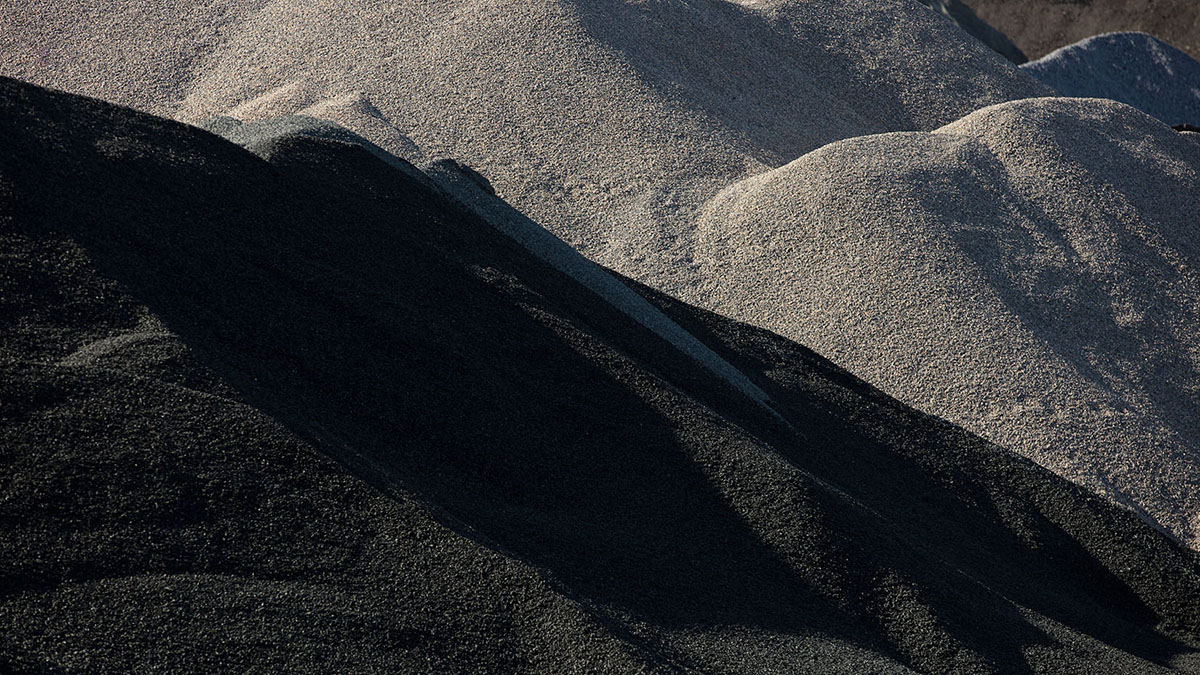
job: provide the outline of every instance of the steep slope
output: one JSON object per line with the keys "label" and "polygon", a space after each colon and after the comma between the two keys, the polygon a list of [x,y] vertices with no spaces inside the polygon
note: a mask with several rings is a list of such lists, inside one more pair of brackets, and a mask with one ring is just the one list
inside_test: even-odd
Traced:
{"label": "steep slope", "polygon": [[1200,306],[1200,253],[1194,197],[1200,189],[1200,145],[1130,107],[1099,99],[1035,99],[987,108],[933,133],[890,134],[843,141],[806,155],[788,166],[730,188],[710,204],[700,227],[708,278],[717,279],[704,303],[807,344],[903,401],[973,430],[1139,511],[1183,540],[1196,543],[1200,497]]}
{"label": "steep slope", "polygon": [[701,672],[1127,672],[1195,671],[1200,635],[1200,566],[1195,555],[1104,500],[958,428],[900,405],[794,343],[633,286],[674,324],[761,388],[774,412],[518,242],[464,208],[446,191],[355,144],[286,132],[248,152],[202,130],[5,79],[0,81],[0,284],[2,344],[0,554],[0,659],[12,670],[121,672],[133,665],[173,670],[330,670]]}
{"label": "steep slope", "polygon": [[[204,53],[165,77],[179,84],[168,95],[144,88],[146,61],[165,69],[163,52],[178,49],[163,19],[123,18],[138,34],[62,42],[55,26],[89,20],[71,16],[85,10],[55,5],[53,22],[23,7],[7,10],[18,16],[0,55],[0,73],[196,122],[223,114],[249,121],[301,112],[325,115],[398,156],[404,153],[388,140],[397,131],[434,156],[454,157],[487,175],[501,196],[595,260],[673,291],[686,292],[696,281],[691,267],[691,222],[698,205],[732,181],[785,163],[825,143],[868,133],[935,128],[987,104],[1051,93],[955,26],[910,0],[667,0],[649,3],[630,0],[422,0],[415,2],[276,0],[213,6],[195,32],[210,35]],[[366,103],[358,107],[326,104],[349,97]],[[105,77],[78,76],[85,62]],[[53,45],[54,58],[37,56],[38,45]]]}
{"label": "steep slope", "polygon": [[1107,98],[1131,105],[1170,125],[1200,124],[1200,63],[1185,53],[1149,35],[1142,33],[1112,33],[1092,37],[1061,48],[1036,61],[1021,65],[1022,69],[1065,96]]}
{"label": "steep slope", "polygon": [[1183,50],[1195,58],[1200,59],[1200,5],[1189,0],[971,0],[969,4],[980,18],[1004,33],[1031,59],[1037,59],[1058,48],[1098,34],[1122,31],[1135,31],[1149,33]]}

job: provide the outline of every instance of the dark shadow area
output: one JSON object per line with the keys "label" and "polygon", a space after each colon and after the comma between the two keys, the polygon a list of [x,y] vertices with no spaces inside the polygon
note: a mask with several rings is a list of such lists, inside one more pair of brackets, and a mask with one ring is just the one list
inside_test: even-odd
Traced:
{"label": "dark shadow area", "polygon": [[[888,519],[893,535],[928,558],[908,567],[922,587],[970,592],[971,583],[949,584],[946,579],[960,575],[1011,601],[1128,652],[1161,664],[1192,647],[1153,630],[1160,621],[1181,628],[1196,640],[1199,568],[1195,554],[1149,528],[1134,516],[1039,467],[939,419],[904,406],[806,348],[778,335],[689,306],[628,279],[624,280],[679,323],[757,381],[791,420],[820,420],[801,428],[809,437],[803,446],[772,438],[773,447],[799,467],[843,489]],[[937,608],[960,621],[958,637],[970,645],[973,624],[980,619],[960,613],[962,596]],[[1013,610],[978,598],[965,606],[988,606],[1001,616]],[[980,651],[1005,664],[1006,656],[983,644]],[[1164,590],[1169,588],[1187,589],[1183,598]]]}
{"label": "dark shadow area", "polygon": [[[22,139],[2,171],[15,182],[16,226],[34,237],[68,236],[86,249],[95,266],[143,301],[245,400],[350,467],[410,491],[452,518],[451,526],[554,573],[568,592],[664,626],[757,626],[787,634],[817,633],[888,650],[812,591],[732,512],[694,458],[697,447],[738,449],[752,441],[640,367],[631,355],[664,371],[684,371],[714,398],[743,400],[648,332],[480,221],[356,145],[289,136],[259,150],[273,158],[271,164],[200,130],[6,82],[10,109],[37,110],[37,117],[6,114],[0,132]],[[36,123],[34,132],[12,127]]]}
{"label": "dark shadow area", "polygon": [[[1054,643],[1017,611],[1014,602],[1137,656],[1161,662],[1189,647],[1154,630],[1160,622],[1195,638],[1200,621],[1200,575],[1195,558],[1117,509],[965,432],[901,406],[799,345],[633,286],[770,393],[790,429],[688,358],[433,189],[354,144],[288,135],[256,148],[269,162],[197,129],[0,79],[0,194],[8,194],[14,231],[33,240],[76,242],[99,270],[145,304],[239,397],[384,490],[413,494],[457,532],[544,570],[565,595],[589,605],[666,628],[744,626],[786,635],[820,635],[853,643],[929,672],[953,672],[972,658],[983,672],[1028,671],[1022,650]],[[778,454],[800,473],[760,460]]]}

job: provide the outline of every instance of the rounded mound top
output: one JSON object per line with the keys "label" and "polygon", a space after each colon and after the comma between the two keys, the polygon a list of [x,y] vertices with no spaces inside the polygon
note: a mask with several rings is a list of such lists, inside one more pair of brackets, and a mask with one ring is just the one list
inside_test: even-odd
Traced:
{"label": "rounded mound top", "polygon": [[1200,63],[1184,52],[1151,35],[1138,32],[1120,32],[1098,35],[1061,48],[1036,61],[1025,64],[1020,67],[1065,96],[1110,98],[1135,107],[1169,124],[1200,123]]}
{"label": "rounded mound top", "polygon": [[1188,542],[1198,534],[1194,515],[1200,508],[1200,470],[1196,465],[1200,395],[1175,383],[1197,381],[1200,316],[1193,299],[1200,293],[1200,240],[1194,226],[1194,196],[1200,189],[1200,146],[1130,106],[1106,99],[1040,98],[994,105],[932,132],[889,133],[830,143],[779,169],[734,184],[706,204],[698,230],[698,259],[708,280],[703,303],[721,313],[768,328],[811,347],[911,405],[969,428],[1126,505]]}

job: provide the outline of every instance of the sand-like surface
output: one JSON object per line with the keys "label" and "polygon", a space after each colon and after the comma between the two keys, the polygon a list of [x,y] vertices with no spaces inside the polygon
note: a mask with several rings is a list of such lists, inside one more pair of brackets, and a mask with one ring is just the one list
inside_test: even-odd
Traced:
{"label": "sand-like surface", "polygon": [[835,143],[780,169],[731,187],[709,205],[700,225],[705,276],[714,282],[703,303],[727,315],[761,324],[804,343],[914,406],[964,426],[1138,510],[1185,541],[1196,542],[1200,502],[1200,244],[1195,197],[1200,188],[1200,145],[1130,107],[1099,99],[1035,99],[987,108],[932,133],[887,134]]}
{"label": "sand-like surface", "polygon": [[1024,64],[1020,67],[1064,96],[1108,98],[1133,106],[1171,125],[1200,125],[1200,63],[1187,54],[1152,36],[1142,33],[1112,33],[1092,37],[1061,48],[1035,61]]}
{"label": "sand-like surface", "polygon": [[[361,95],[390,124],[432,155],[451,157],[485,174],[502,197],[591,258],[676,293],[696,282],[690,265],[692,217],[700,204],[731,181],[784,164],[827,142],[869,133],[937,128],[987,104],[1050,92],[938,14],[908,0],[712,0],[635,3],[612,0],[421,0],[413,2],[277,0],[265,3],[218,3],[180,19],[165,20],[175,3],[139,3],[155,12],[97,3],[42,11],[17,10],[0,55],[0,74],[122,103],[194,123],[225,113],[247,120],[294,113],[327,100]],[[331,113],[335,120],[396,154],[376,122]],[[167,58],[179,48],[179,31],[205,42],[206,48],[186,63]],[[169,93],[145,86],[147,69],[172,84]],[[32,45],[55,45],[57,59],[32,55]],[[104,24],[95,24],[89,9],[109,12]],[[60,33],[60,26],[90,26]]]}

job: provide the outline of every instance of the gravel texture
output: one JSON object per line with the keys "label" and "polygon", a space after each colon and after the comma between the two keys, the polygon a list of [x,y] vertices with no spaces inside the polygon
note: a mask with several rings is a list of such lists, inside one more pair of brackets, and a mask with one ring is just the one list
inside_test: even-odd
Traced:
{"label": "gravel texture", "polygon": [[[901,0],[358,0],[216,0],[193,3],[0,2],[0,74],[129,106],[161,118],[0,77],[0,528],[0,671],[725,672],[1200,672],[1200,568],[1193,547],[1200,546],[1200,275],[1195,225],[1200,143],[1123,104],[1063,98],[946,19],[959,5]],[[1137,65],[1128,97],[1162,106],[1163,49],[1147,41],[1142,51],[1091,63],[1092,74]]]}
{"label": "gravel texture", "polygon": [[0,78],[0,285],[0,528],[0,667],[15,672],[796,672],[862,673],[1195,672],[1200,641],[1200,560],[1132,515],[1001,448],[896,402],[810,351],[781,337],[692,307],[634,283],[628,287],[768,393],[775,415],[597,294],[462,207],[446,193],[359,144],[315,137],[300,124],[249,152],[203,130]]}
{"label": "gravel texture", "polygon": [[1057,50],[1036,61],[1021,65],[1023,69],[1064,96],[1108,98],[1136,107],[1170,125],[1200,124],[1200,63],[1185,53],[1149,35],[1142,33],[1113,33],[1092,37]]}
{"label": "gravel texture", "polygon": [[727,315],[764,325],[815,349],[903,401],[964,426],[1131,507],[1185,541],[1196,543],[1200,500],[1200,305],[1200,241],[1194,196],[1200,191],[1200,144],[1125,105],[1100,99],[1034,99],[986,108],[935,132],[878,135],[832,144],[777,170],[730,187],[710,204],[699,226],[706,277],[715,280],[702,302]]}

